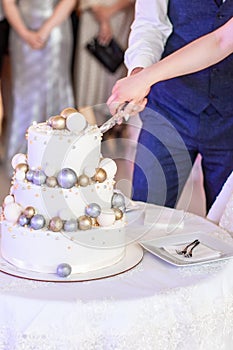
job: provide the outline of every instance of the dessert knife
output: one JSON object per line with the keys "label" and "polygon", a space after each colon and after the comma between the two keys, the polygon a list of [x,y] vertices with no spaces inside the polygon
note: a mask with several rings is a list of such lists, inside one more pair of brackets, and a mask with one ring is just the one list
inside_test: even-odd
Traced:
{"label": "dessert knife", "polygon": [[125,102],[119,106],[115,114],[103,124],[99,128],[102,133],[108,132],[107,131],[117,124],[120,124],[124,119],[127,121],[129,117],[129,114],[125,112],[125,109],[129,102]]}

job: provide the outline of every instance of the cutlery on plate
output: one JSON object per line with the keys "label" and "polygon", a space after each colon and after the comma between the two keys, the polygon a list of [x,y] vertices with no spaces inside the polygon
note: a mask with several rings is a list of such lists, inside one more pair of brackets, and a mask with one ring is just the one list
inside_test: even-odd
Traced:
{"label": "cutlery on plate", "polygon": [[184,255],[187,254],[188,248],[194,245],[198,242],[198,244],[200,243],[198,239],[195,239],[195,240],[187,245],[184,249],[180,250],[176,250],[176,253],[180,255]]}
{"label": "cutlery on plate", "polygon": [[201,243],[198,241],[197,241],[188,252],[184,254],[184,257],[188,258],[192,257],[192,252],[195,247]]}

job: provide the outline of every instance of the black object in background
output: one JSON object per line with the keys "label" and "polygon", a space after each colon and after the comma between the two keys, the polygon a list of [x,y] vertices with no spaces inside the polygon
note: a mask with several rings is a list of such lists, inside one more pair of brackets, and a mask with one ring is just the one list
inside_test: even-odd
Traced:
{"label": "black object in background", "polygon": [[114,38],[112,38],[108,45],[102,45],[99,43],[97,38],[95,37],[88,43],[87,43],[86,47],[91,54],[96,57],[100,63],[112,73],[114,73],[123,62],[124,60],[124,53],[123,49],[122,49]]}

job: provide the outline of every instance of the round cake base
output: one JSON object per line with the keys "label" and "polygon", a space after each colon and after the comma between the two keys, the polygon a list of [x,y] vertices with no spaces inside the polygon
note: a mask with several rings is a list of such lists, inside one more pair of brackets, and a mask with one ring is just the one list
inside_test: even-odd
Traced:
{"label": "round cake base", "polygon": [[120,274],[129,270],[136,266],[143,258],[143,248],[138,244],[133,244],[126,246],[125,256],[117,263],[111,266],[101,269],[84,273],[72,274],[67,277],[61,277],[55,274],[49,273],[40,273],[19,268],[9,263],[0,255],[0,271],[7,274],[17,277],[45,282],[60,282],[64,283],[71,282],[81,282],[100,279],[111,277]]}

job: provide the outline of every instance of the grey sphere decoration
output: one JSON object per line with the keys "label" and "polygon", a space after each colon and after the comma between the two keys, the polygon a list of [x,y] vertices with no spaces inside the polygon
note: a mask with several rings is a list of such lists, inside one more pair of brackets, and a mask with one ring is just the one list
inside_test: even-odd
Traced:
{"label": "grey sphere decoration", "polygon": [[38,230],[43,228],[45,225],[45,220],[43,216],[39,214],[34,215],[31,219],[30,224],[31,228],[35,229],[33,230]]}
{"label": "grey sphere decoration", "polygon": [[46,181],[46,176],[44,172],[42,171],[44,170],[37,170],[34,172],[33,179],[33,183],[36,185],[41,185],[45,183]]}
{"label": "grey sphere decoration", "polygon": [[89,185],[90,180],[88,176],[84,174],[83,174],[79,176],[78,182],[80,186],[85,187]]}
{"label": "grey sphere decoration", "polygon": [[34,172],[33,170],[28,170],[26,173],[26,178],[29,182],[33,182]]}
{"label": "grey sphere decoration", "polygon": [[71,266],[69,264],[65,263],[60,263],[62,264],[59,264],[56,271],[58,276],[61,277],[67,277],[71,274],[72,270]]}
{"label": "grey sphere decoration", "polygon": [[96,203],[90,203],[85,209],[85,214],[93,218],[95,218],[99,216],[101,212],[101,206]]}
{"label": "grey sphere decoration", "polygon": [[59,184],[62,188],[68,189],[73,187],[77,181],[77,176],[73,169],[68,168],[64,168],[58,173],[57,178],[57,180]]}
{"label": "grey sphere decoration", "polygon": [[25,216],[26,215],[21,215],[18,220],[19,225],[22,226],[28,225],[30,223],[30,219]]}
{"label": "grey sphere decoration", "polygon": [[125,199],[124,195],[120,194],[122,193],[117,193],[115,192],[112,197],[111,203],[113,208],[120,208],[125,207]]}
{"label": "grey sphere decoration", "polygon": [[72,219],[65,221],[65,222],[63,227],[64,231],[69,232],[74,232],[78,230],[78,225],[77,220],[73,219]]}

